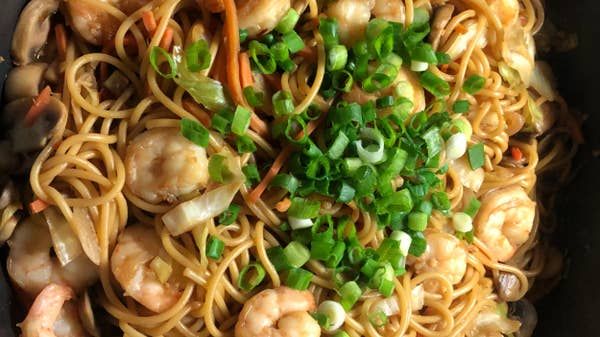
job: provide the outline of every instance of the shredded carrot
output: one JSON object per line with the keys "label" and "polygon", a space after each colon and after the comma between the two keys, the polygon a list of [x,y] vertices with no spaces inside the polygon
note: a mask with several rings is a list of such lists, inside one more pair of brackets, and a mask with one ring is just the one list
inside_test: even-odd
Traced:
{"label": "shredded carrot", "polygon": [[169,50],[173,42],[174,31],[171,27],[167,27],[159,45],[162,49]]}
{"label": "shredded carrot", "polygon": [[252,86],[254,83],[249,57],[247,52],[243,52],[239,54],[240,72],[240,79],[242,88],[246,88],[248,86]]}
{"label": "shredded carrot", "polygon": [[49,86],[46,86],[34,100],[34,101],[28,112],[26,114],[24,120],[26,126],[32,126],[48,104],[49,104],[51,96],[51,90]]}
{"label": "shredded carrot", "polygon": [[227,82],[232,98],[237,105],[245,105],[240,79],[239,59],[238,56],[240,50],[239,31],[239,25],[235,0],[224,0],[225,23],[224,36],[226,44],[227,58],[226,56],[227,64],[226,68],[227,74]]}
{"label": "shredded carrot", "polygon": [[458,23],[456,27],[456,31],[460,34],[464,34],[468,31],[466,27],[462,24]]}
{"label": "shredded carrot", "polygon": [[275,207],[279,212],[283,212],[282,213],[287,211],[291,205],[291,200],[288,198],[286,198],[276,203]]}
{"label": "shredded carrot", "polygon": [[157,27],[157,24],[153,11],[149,10],[147,11],[146,11],[142,14],[142,18],[143,24],[148,34],[151,36],[153,35]]}
{"label": "shredded carrot", "polygon": [[32,214],[36,214],[41,212],[48,208],[50,205],[44,201],[40,199],[37,199],[35,200],[29,204],[29,209],[31,213]]}
{"label": "shredded carrot", "polygon": [[514,146],[510,148],[511,153],[511,157],[512,156],[514,160],[519,161],[523,158],[523,154],[520,148]]}
{"label": "shredded carrot", "polygon": [[[251,191],[248,197],[250,203],[255,203],[266,189],[272,180],[279,172],[293,151],[293,145],[288,144],[275,159],[269,170],[265,175],[261,182]],[[309,136],[325,119],[327,114],[325,111],[319,119],[309,122],[306,128],[306,132]],[[303,129],[295,137],[296,140],[301,139],[305,134]]]}
{"label": "shredded carrot", "polygon": [[184,109],[188,111],[198,118],[198,119],[205,127],[209,128],[211,125],[211,116],[204,110],[195,102],[189,99],[184,99],[182,103]]}
{"label": "shredded carrot", "polygon": [[57,46],[57,50],[59,55],[61,59],[65,59],[66,57],[67,45],[67,40],[66,31],[64,25],[60,24],[59,24],[55,26],[55,37]]}

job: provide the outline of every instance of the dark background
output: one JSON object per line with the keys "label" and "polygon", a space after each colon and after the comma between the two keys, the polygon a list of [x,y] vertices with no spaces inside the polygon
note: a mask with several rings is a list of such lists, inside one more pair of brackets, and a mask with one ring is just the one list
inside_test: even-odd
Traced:
{"label": "dark background", "polygon": [[[600,103],[600,3],[596,0],[548,0],[547,5],[547,14],[559,29],[578,34],[579,47],[571,52],[550,55],[549,59],[558,78],[559,89],[572,107],[588,116],[583,128],[587,143],[581,148],[574,166],[576,176],[564,191],[555,209],[559,217],[559,227],[555,240],[567,257],[567,267],[562,282],[545,298],[537,303],[539,322],[534,337],[598,337],[600,333],[596,324],[600,322],[600,159],[592,157],[592,151],[600,148],[600,116],[596,111]],[[0,54],[5,60],[0,63],[0,92],[7,71],[10,67],[9,54],[11,35],[20,9],[27,0],[0,0]],[[10,289],[4,278],[0,276],[0,337],[13,337],[12,327]]]}

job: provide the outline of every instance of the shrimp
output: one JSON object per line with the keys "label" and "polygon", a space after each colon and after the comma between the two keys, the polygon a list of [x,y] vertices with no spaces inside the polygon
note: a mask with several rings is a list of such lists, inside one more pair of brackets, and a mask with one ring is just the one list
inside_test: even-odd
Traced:
{"label": "shrimp", "polygon": [[363,38],[368,23],[371,15],[371,11],[374,7],[375,3],[374,0],[338,0],[330,3],[326,11],[326,15],[336,19],[338,23],[338,29],[340,40],[344,45],[352,45],[357,41]]}
{"label": "shrimp", "polygon": [[496,15],[504,27],[517,23],[519,16],[520,5],[518,0],[487,0],[487,2],[490,7],[492,13]]}
{"label": "shrimp", "polygon": [[403,1],[399,0],[375,0],[374,6],[372,9],[372,13],[376,18],[380,18],[389,21],[404,23],[405,21],[405,6]]}
{"label": "shrimp", "polygon": [[91,285],[96,281],[98,274],[97,266],[90,261],[84,253],[64,266],[62,266],[56,257],[50,256],[53,245],[48,228],[39,215],[35,215],[24,220],[19,224],[8,242],[10,249],[7,261],[7,270],[14,283],[28,295],[34,297],[47,285],[53,283],[67,285],[77,292],[81,291]]}
{"label": "shrimp", "polygon": [[493,256],[499,261],[504,262],[512,258],[518,248],[528,240],[532,229],[535,216],[536,203],[532,201],[522,187],[517,185],[513,185],[499,189],[486,193],[481,201],[481,207],[474,221],[475,231],[475,235],[486,244]]}
{"label": "shrimp", "polygon": [[84,337],[86,334],[80,323],[76,308],[69,300],[73,299],[74,294],[73,290],[67,286],[52,283],[46,286],[35,299],[24,321],[19,324],[22,332],[22,337]]}
{"label": "shrimp", "polygon": [[127,174],[126,183],[131,192],[148,202],[157,203],[164,201],[171,203],[177,201],[180,196],[205,187],[209,179],[207,154],[204,148],[196,145],[182,136],[176,128],[158,128],[144,132],[133,140],[129,145],[126,152],[125,163]]}
{"label": "shrimp", "polygon": [[119,237],[117,244],[111,256],[111,269],[117,281],[125,291],[125,295],[130,296],[147,308],[155,312],[162,312],[172,306],[179,298],[181,293],[177,286],[168,282],[164,284],[160,282],[157,275],[150,267],[150,262],[161,252],[161,243],[159,238],[152,228],[139,225],[133,225],[127,227]]}
{"label": "shrimp", "polygon": [[[121,22],[115,17],[109,13],[103,11],[95,5],[93,1],[88,1],[66,0],[66,7],[69,20],[72,27],[75,32],[88,42],[96,45],[100,45],[111,40],[119,27]],[[151,0],[98,0],[97,2],[114,7],[128,16],[143,6],[151,2]]]}
{"label": "shrimp", "polygon": [[235,329],[235,337],[316,337],[321,335],[321,329],[317,321],[307,312],[315,310],[316,306],[313,295],[308,291],[301,291],[295,290],[285,287],[265,290],[259,293],[246,302],[240,314]]}
{"label": "shrimp", "polygon": [[365,104],[369,101],[374,101],[379,97],[392,95],[404,97],[410,100],[413,104],[412,113],[423,111],[426,106],[424,91],[415,73],[401,66],[393,83],[388,87],[378,92],[372,93],[367,93],[355,84],[350,91],[343,96],[344,100],[361,104]]}
{"label": "shrimp", "polygon": [[450,163],[450,168],[457,176],[461,185],[475,192],[479,191],[484,180],[485,172],[482,168],[472,169],[467,159],[464,156],[455,160]]}
{"label": "shrimp", "polygon": [[[462,280],[466,271],[467,263],[467,251],[462,242],[454,236],[443,232],[426,232],[427,249],[420,257],[413,259],[412,266],[417,274],[433,272],[442,274],[451,284],[457,284]],[[437,291],[439,286],[438,282],[434,280],[429,280],[424,283],[425,290],[432,292]]]}
{"label": "shrimp", "polygon": [[291,0],[237,0],[236,4],[240,30],[241,29],[247,29],[250,39],[269,32],[274,29],[291,7]]}

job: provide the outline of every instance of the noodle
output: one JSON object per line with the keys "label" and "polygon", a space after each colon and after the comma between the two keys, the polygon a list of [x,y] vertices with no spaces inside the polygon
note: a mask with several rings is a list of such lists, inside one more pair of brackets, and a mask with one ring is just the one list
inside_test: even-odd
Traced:
{"label": "noodle", "polygon": [[[448,209],[440,209],[434,200],[410,199],[412,211],[402,212],[398,229],[385,223],[396,221],[381,215],[376,194],[344,200],[330,191],[353,183],[335,178],[353,160],[368,161],[361,152],[366,124],[344,146],[353,154],[342,164],[335,164],[329,134],[336,132],[333,111],[349,107],[354,98],[362,110],[370,99],[374,108],[387,111],[378,98],[396,94],[400,85],[394,89],[379,88],[373,93],[361,89],[357,70],[348,90],[332,89],[332,77],[343,73],[332,70],[330,36],[318,27],[333,11],[325,1],[310,0],[298,6],[300,22],[294,30],[305,44],[287,57],[292,66],[285,72],[279,59],[274,73],[259,74],[257,62],[264,62],[250,50],[255,90],[267,96],[257,105],[242,85],[239,55],[251,47],[242,35],[248,15],[235,0],[209,1],[153,0],[134,8],[87,0],[79,5],[115,27],[100,52],[72,25],[54,92],[67,109],[55,126],[52,137],[32,164],[28,181],[35,197],[60,210],[86,256],[98,269],[97,301],[125,336],[241,336],[236,327],[240,313],[259,291],[289,285],[290,274],[302,266],[282,267],[272,254],[279,251],[289,254],[290,241],[304,244],[308,256],[301,270],[312,275],[308,288],[316,302],[345,300],[339,285],[348,272],[360,285],[362,295],[347,311],[341,328],[350,336],[402,336],[411,337],[480,336],[479,318],[525,296],[544,270],[548,247],[543,239],[556,227],[551,212],[557,188],[569,178],[570,162],[577,149],[570,112],[561,97],[547,97],[530,86],[522,67],[508,58],[529,49],[526,38],[539,31],[545,17],[539,0],[518,1],[513,23],[508,22],[510,0],[442,1],[452,6],[450,16],[437,27],[440,1],[398,1],[400,26],[415,27],[426,11],[439,38],[432,47],[449,58],[447,64],[427,63],[428,73],[448,85],[448,93],[438,100],[423,91],[424,76],[414,74],[399,82],[415,86],[403,98],[420,89],[427,104],[425,112],[413,111],[402,126],[392,130],[399,134],[421,122],[411,119],[418,115],[428,118],[466,103],[469,111],[447,114],[447,123],[436,128],[443,146],[457,129],[467,135],[468,153],[452,158],[447,147],[436,158],[414,159],[412,174],[381,176],[376,184],[388,183],[392,192],[414,193],[423,178],[416,173],[426,170],[440,183],[420,197],[427,198],[435,192],[447,198]],[[143,195],[131,181],[132,144],[151,132],[166,133],[179,128],[185,137],[183,120],[206,131],[207,178],[217,155],[236,163],[217,167],[226,177],[158,201]],[[154,311],[122,285],[114,262],[124,233],[135,226],[146,229],[156,240],[158,249],[144,265],[158,287],[169,288],[175,294],[170,307]],[[371,286],[378,274],[374,272],[364,280],[360,265],[349,266],[351,243],[372,254],[367,260],[377,261],[380,247],[401,229],[415,241],[430,240],[419,254],[402,257],[402,270],[395,270],[388,297],[381,294],[383,285]],[[218,212],[175,235],[167,216],[183,205],[198,201],[203,195],[227,186],[227,173],[245,180],[230,199],[240,210],[230,222],[222,219],[232,208]],[[484,230],[486,215],[518,208],[521,194],[532,203],[532,223],[519,243],[503,238],[514,251],[504,259]],[[214,109],[182,82],[186,75],[202,80],[222,81],[224,93],[221,109]],[[13,201],[0,212],[0,242],[5,242],[17,228],[23,204]],[[301,196],[319,204],[318,217],[311,217],[309,229],[297,229],[295,222],[308,220],[287,214]],[[305,176],[323,174],[308,152],[315,149],[329,162],[322,167],[328,179],[315,178],[308,193],[307,180],[281,183],[298,165]],[[223,128],[233,131],[240,108],[249,114],[244,134],[255,150],[241,151],[241,135],[217,129],[230,107],[231,118]],[[330,255],[341,240],[343,256],[332,265],[330,258],[317,259],[314,242],[331,230]],[[188,48],[205,39],[206,67],[190,74]],[[456,226],[453,215],[466,214],[471,201],[482,202],[478,213],[469,215],[476,228],[463,233]],[[555,124],[550,130],[531,121],[535,112],[555,108]],[[172,44],[162,51],[176,62],[174,77],[164,76],[170,59],[154,54],[172,32]],[[425,213],[429,206],[425,231],[413,229],[410,214]],[[498,192],[517,188],[511,206],[496,205]],[[381,147],[384,157],[354,169],[367,171],[394,155],[393,149]],[[273,96],[278,89],[288,93],[292,106],[286,113]],[[456,250],[444,258],[436,256],[436,244],[454,244]],[[501,279],[509,276],[517,281],[510,298],[506,298]],[[344,49],[354,68],[360,67],[358,47]],[[119,76],[126,86],[111,91],[107,75]],[[146,32],[142,23],[149,14],[157,23],[153,32]],[[365,62],[365,72],[377,72],[377,57]],[[473,165],[474,148],[481,144],[481,166]],[[217,100],[220,92],[207,87],[198,90],[210,92],[208,100]],[[375,112],[374,119],[393,121],[388,112]],[[169,267],[166,279],[160,282],[160,262]],[[360,18],[346,18],[338,28],[359,23]],[[360,184],[369,184],[365,174],[351,192],[359,194]],[[252,25],[245,30],[252,42],[266,40],[253,36]],[[379,135],[385,133],[379,120],[371,122]],[[216,258],[210,248],[216,241],[222,246]],[[222,16],[212,14],[212,6],[222,4]],[[467,90],[481,76],[481,89]],[[434,235],[444,235],[446,243],[434,243]],[[275,40],[289,37],[274,31],[270,36]],[[337,0],[355,5],[366,6],[359,0]],[[376,324],[373,317],[384,313],[384,323]],[[453,261],[462,258],[463,268],[457,271]],[[263,272],[258,284],[250,286],[253,277]],[[522,31],[521,40],[514,42],[514,30]],[[431,143],[418,145],[428,154]],[[415,67],[414,54],[413,61],[399,70]],[[512,322],[505,314],[496,319]],[[251,168],[256,168],[258,177],[252,177]],[[498,335],[516,332],[495,330]],[[508,78],[507,69],[519,79]]]}

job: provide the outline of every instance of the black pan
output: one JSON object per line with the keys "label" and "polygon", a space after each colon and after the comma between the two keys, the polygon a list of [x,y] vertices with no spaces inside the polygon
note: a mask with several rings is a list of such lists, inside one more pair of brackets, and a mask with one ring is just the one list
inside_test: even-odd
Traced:
{"label": "black pan", "polygon": [[[539,323],[534,336],[539,337],[600,337],[600,245],[600,160],[592,155],[595,149],[600,150],[600,115],[597,111],[600,104],[600,3],[595,0],[548,0],[547,5],[547,14],[560,29],[577,33],[580,47],[567,53],[548,55],[548,59],[551,63],[558,78],[560,90],[572,107],[588,115],[584,128],[587,144],[582,147],[574,164],[576,177],[563,192],[555,210],[559,218],[559,228],[554,239],[568,259],[563,281],[550,294],[536,304],[539,314]],[[9,52],[12,32],[20,10],[28,0],[0,0],[0,55],[6,60],[0,63],[0,90],[10,65]],[[0,337],[15,337],[14,322],[11,315],[11,292],[4,277],[0,277]]]}

